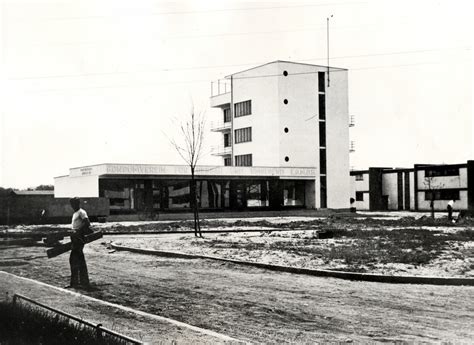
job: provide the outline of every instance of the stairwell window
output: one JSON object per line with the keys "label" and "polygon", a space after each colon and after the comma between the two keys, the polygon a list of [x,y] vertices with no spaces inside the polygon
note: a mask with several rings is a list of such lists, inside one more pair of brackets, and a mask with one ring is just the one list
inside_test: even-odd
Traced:
{"label": "stairwell window", "polygon": [[247,101],[237,103],[234,105],[235,109],[235,117],[246,116],[244,115],[249,115],[252,113],[251,100],[247,100]]}

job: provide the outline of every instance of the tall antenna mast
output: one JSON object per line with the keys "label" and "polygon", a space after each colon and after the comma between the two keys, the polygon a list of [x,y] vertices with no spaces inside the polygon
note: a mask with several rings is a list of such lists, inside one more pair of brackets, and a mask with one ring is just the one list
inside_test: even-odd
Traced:
{"label": "tall antenna mast", "polygon": [[329,16],[331,17],[327,17],[327,86],[330,87],[330,78],[329,57],[329,19],[333,17],[333,15]]}

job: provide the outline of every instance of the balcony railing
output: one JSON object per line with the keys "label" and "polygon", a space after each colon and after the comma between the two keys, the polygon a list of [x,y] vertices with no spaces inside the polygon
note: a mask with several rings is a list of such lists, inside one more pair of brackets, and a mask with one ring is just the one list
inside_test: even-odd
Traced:
{"label": "balcony railing", "polygon": [[211,82],[211,97],[212,97],[227,93],[231,91],[231,88],[230,81],[226,80],[219,79],[219,80]]}
{"label": "balcony railing", "polygon": [[354,141],[350,141],[349,153],[350,152],[355,152],[355,143]]}
{"label": "balcony railing", "polygon": [[350,118],[349,123],[349,127],[354,127],[355,125],[355,115],[351,115]]}
{"label": "balcony railing", "polygon": [[223,131],[230,130],[231,128],[231,122],[216,121],[212,121],[210,124],[211,131],[215,131],[215,132],[219,131]]}
{"label": "balcony railing", "polygon": [[215,146],[212,146],[211,149],[211,154],[214,155],[218,156],[229,155],[231,154],[231,146],[228,146],[219,145]]}

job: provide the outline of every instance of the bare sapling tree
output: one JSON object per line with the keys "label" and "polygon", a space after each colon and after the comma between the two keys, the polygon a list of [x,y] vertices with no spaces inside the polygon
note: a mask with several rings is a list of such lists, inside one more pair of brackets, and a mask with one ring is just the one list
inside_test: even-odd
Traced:
{"label": "bare sapling tree", "polygon": [[434,219],[434,213],[435,213],[434,209],[434,205],[436,198],[436,192],[440,189],[444,187],[444,184],[438,183],[434,180],[434,176],[425,176],[423,184],[424,184],[426,189],[429,191],[430,198],[430,208],[431,218]]}
{"label": "bare sapling tree", "polygon": [[173,139],[169,139],[172,145],[190,168],[191,174],[190,197],[190,205],[193,211],[195,236],[203,237],[201,232],[199,216],[199,204],[196,179],[195,180],[196,167],[203,153],[204,130],[205,124],[205,119],[204,112],[196,114],[194,107],[191,107],[190,116],[185,120],[180,122],[179,127],[179,131],[181,136],[180,141]]}

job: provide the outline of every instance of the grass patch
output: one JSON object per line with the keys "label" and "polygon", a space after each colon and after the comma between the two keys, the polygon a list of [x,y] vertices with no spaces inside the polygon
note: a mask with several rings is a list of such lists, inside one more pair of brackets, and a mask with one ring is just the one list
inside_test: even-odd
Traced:
{"label": "grass patch", "polygon": [[0,301],[0,344],[5,345],[49,344],[52,345],[75,344],[93,345],[97,344],[112,345],[124,345],[129,343],[114,337],[103,333],[102,337],[99,339],[94,329],[89,327],[67,319],[54,313],[25,305],[19,302],[15,303],[4,301]]}

